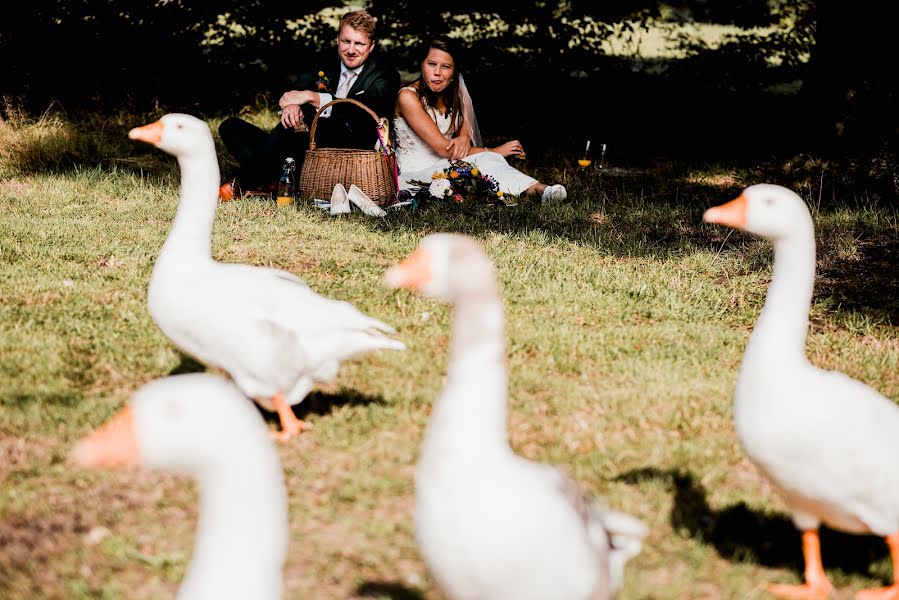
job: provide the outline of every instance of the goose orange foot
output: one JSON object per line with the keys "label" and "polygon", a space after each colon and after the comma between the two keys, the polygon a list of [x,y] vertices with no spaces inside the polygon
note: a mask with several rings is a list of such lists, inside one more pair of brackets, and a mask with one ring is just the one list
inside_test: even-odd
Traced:
{"label": "goose orange foot", "polygon": [[297,418],[281,392],[271,398],[279,416],[281,424],[281,431],[272,433],[272,437],[277,440],[284,442],[297,435],[304,429],[308,427],[305,422]]}
{"label": "goose orange foot", "polygon": [[876,589],[862,590],[855,595],[856,600],[899,600],[899,584],[896,580],[897,575],[899,575],[899,532],[884,537],[890,551],[893,567],[894,582],[892,586]]}
{"label": "goose orange foot", "polygon": [[780,584],[769,584],[766,588],[769,593],[779,598],[799,600],[826,600],[829,596],[833,586],[825,579],[800,585]]}
{"label": "goose orange foot", "polygon": [[899,584],[893,584],[892,586],[883,588],[862,590],[855,595],[855,600],[899,600]]}
{"label": "goose orange foot", "polygon": [[285,442],[299,434],[304,429],[308,428],[304,421],[297,419],[296,425],[276,432],[271,432],[271,438],[280,442]]}
{"label": "goose orange foot", "polygon": [[768,584],[767,591],[778,598],[804,600],[826,600],[833,588],[824,571],[820,551],[820,542],[817,529],[811,529],[802,531],[802,545],[805,568],[804,572],[805,584],[801,585],[779,584]]}

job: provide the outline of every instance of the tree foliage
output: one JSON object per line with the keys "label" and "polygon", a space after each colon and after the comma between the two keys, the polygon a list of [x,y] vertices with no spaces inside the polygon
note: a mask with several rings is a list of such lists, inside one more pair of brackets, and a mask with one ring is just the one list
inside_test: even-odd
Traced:
{"label": "tree foliage", "polygon": [[[464,45],[463,65],[479,107],[496,133],[547,129],[546,121],[582,120],[580,135],[640,136],[648,135],[678,143],[690,126],[707,131],[719,130],[722,106],[751,133],[763,126],[786,135],[803,134],[797,123],[812,126],[817,140],[860,143],[896,143],[896,79],[880,62],[893,56],[886,4],[869,0],[686,0],[673,4],[651,0],[590,0],[538,1],[491,6],[467,0],[429,5],[407,0],[371,0],[366,7],[379,18],[380,51],[407,74],[416,71],[420,45],[432,34],[452,32]],[[55,101],[68,108],[149,110],[157,106],[168,109],[228,113],[258,101],[271,102],[290,85],[292,75],[334,57],[334,24],[345,8],[333,3],[248,0],[207,3],[172,0],[141,2],[121,0],[34,0],[0,21],[0,60],[5,65],[0,94],[38,112]],[[651,27],[695,24],[736,25],[744,32],[724,35],[716,46],[705,42],[688,26],[672,42],[680,55],[674,58],[646,58],[636,51],[630,54],[608,53],[607,40],[636,40]]]}

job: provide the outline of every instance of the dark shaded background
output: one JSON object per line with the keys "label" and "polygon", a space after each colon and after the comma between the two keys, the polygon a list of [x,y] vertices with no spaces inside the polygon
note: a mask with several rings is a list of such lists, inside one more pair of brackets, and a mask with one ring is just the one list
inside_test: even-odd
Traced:
{"label": "dark shaded background", "polygon": [[[767,160],[805,154],[846,161],[878,185],[878,192],[895,201],[897,128],[894,21],[887,3],[870,1],[687,0],[677,5],[643,0],[596,2],[529,2],[514,7],[462,1],[445,4],[376,0],[365,5],[379,18],[380,53],[408,73],[416,70],[420,40],[459,26],[470,27],[463,62],[485,136],[520,138],[533,153],[580,148],[586,139],[607,143],[615,161],[640,162],[668,156],[713,160]],[[208,116],[235,114],[243,108],[274,103],[298,71],[334,58],[334,21],[320,11],[331,7],[338,16],[345,10],[335,3],[222,0],[213,4],[172,0],[153,2],[39,0],[6,8],[0,26],[0,90],[8,106],[18,106],[38,114],[49,108],[77,116],[79,111],[192,112]],[[779,35],[734,37],[714,50],[686,35],[677,41],[688,55],[687,59],[654,61],[603,54],[600,41],[617,32],[632,32],[654,23],[679,21],[761,26],[784,21],[792,26]],[[781,63],[774,67],[765,59],[776,54]],[[588,37],[577,32],[586,24],[592,28]]]}

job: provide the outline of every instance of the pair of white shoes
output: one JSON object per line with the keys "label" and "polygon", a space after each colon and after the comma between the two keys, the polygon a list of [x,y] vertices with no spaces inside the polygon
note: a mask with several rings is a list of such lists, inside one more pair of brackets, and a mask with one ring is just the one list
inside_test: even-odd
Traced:
{"label": "pair of white shoes", "polygon": [[560,203],[567,199],[567,190],[562,184],[553,184],[555,185],[550,185],[545,188],[542,194],[541,201],[543,205]]}
{"label": "pair of white shoes", "polygon": [[376,204],[358,187],[354,184],[350,185],[349,192],[342,184],[338,182],[333,189],[330,202],[330,214],[333,216],[351,213],[351,203],[355,205],[366,214],[370,216],[385,216],[387,213]]}

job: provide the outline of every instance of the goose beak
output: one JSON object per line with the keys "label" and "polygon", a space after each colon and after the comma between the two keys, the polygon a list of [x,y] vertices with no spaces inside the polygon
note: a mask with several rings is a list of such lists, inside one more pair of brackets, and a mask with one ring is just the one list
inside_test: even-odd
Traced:
{"label": "goose beak", "polygon": [[71,454],[71,458],[76,465],[87,468],[116,467],[137,466],[139,454],[135,431],[133,414],[131,406],[127,406],[98,429],[77,443]]}
{"label": "goose beak", "polygon": [[162,121],[159,120],[152,123],[139,127],[134,128],[130,130],[128,135],[130,139],[143,141],[154,145],[159,143],[162,139],[163,125]]}
{"label": "goose beak", "polygon": [[739,197],[724,204],[707,209],[702,217],[705,222],[723,225],[741,229],[745,227],[747,219],[747,210],[748,204],[745,195],[741,194]]}
{"label": "goose beak", "polygon": [[423,248],[418,248],[400,263],[389,268],[386,272],[384,278],[384,283],[391,288],[404,288],[414,291],[420,291],[425,284],[431,279],[431,257]]}

